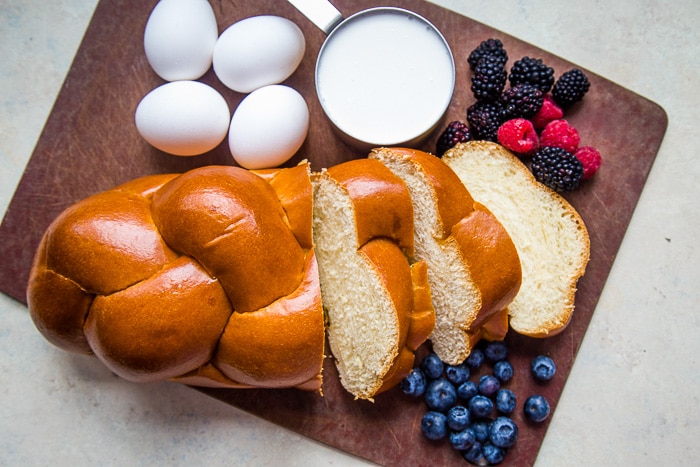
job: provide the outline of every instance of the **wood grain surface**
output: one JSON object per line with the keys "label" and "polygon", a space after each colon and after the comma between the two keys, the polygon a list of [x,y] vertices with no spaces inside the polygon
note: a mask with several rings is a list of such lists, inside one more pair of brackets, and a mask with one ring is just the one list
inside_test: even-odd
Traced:
{"label": "wood grain surface", "polygon": [[[143,30],[155,1],[113,0],[100,2],[0,228],[0,290],[25,304],[26,283],[34,251],[46,227],[66,207],[84,197],[146,174],[179,172],[210,164],[234,165],[226,142],[205,155],[188,158],[170,156],[150,147],[138,135],[132,118],[137,104],[144,95],[162,82],[148,66],[143,50]],[[563,334],[544,340],[529,339],[512,333],[507,337],[517,375],[508,386],[520,396],[519,408],[527,395],[536,392],[546,395],[555,408],[667,127],[667,116],[660,106],[586,69],[592,87],[584,100],[567,113],[567,119],[581,132],[582,144],[596,146],[605,159],[599,174],[566,198],[578,209],[587,224],[591,239],[591,259],[585,276],[580,280],[573,320]],[[420,435],[419,425],[426,406],[420,401],[412,400],[395,389],[376,398],[376,402],[355,401],[340,386],[331,360],[326,360],[324,396],[292,390],[203,390],[209,395],[309,437],[383,465],[441,465],[465,462],[445,443],[429,442]],[[286,166],[307,158],[315,170],[365,155],[341,143],[325,119],[315,93],[313,79],[316,56],[325,36],[287,2],[226,1],[212,0],[220,31],[239,19],[264,13],[288,17],[306,33],[307,49],[299,69],[284,83],[300,91],[309,105],[311,124],[308,138],[298,154]],[[443,8],[417,0],[401,0],[381,5],[405,7],[423,15],[440,29],[453,49],[457,70],[456,90],[444,122],[465,119],[466,108],[472,103],[467,56],[483,39],[500,37],[512,61],[526,55],[543,59],[558,75],[575,66],[561,58]],[[509,453],[503,465],[532,466],[549,423],[536,426],[526,423],[518,411],[514,417],[521,427],[519,440]],[[546,385],[534,384],[527,371],[530,358],[541,353],[550,354],[558,364],[557,377]],[[220,90],[233,110],[243,97],[220,84],[211,70],[201,80]],[[345,16],[368,7],[380,5],[373,1],[336,0],[335,4]],[[420,149],[433,151],[437,132]]]}

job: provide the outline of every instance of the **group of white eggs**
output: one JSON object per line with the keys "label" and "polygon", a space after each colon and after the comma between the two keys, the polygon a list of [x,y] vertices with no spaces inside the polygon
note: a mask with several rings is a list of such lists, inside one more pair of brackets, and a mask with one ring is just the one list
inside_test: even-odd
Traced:
{"label": "group of white eggs", "polygon": [[[291,87],[279,84],[291,76],[302,60],[305,50],[305,40],[302,31],[288,19],[271,15],[249,17],[233,23],[219,35],[215,13],[207,0],[160,0],[149,16],[144,33],[144,47],[147,60],[155,72],[166,81],[143,97],[135,111],[135,123],[139,134],[151,145],[167,153],[180,156],[190,156],[202,154],[215,148],[227,137],[233,159],[242,167],[256,169],[279,166],[298,151],[307,136],[309,123],[308,107],[303,97]],[[247,94],[231,114],[227,101],[216,89],[198,80],[212,67],[216,76],[228,89]]]}

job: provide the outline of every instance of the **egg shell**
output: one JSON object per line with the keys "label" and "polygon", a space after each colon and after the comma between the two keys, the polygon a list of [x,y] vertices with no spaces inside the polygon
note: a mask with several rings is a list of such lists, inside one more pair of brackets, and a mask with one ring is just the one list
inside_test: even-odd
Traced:
{"label": "egg shell", "polygon": [[231,114],[227,103],[221,94],[212,87],[197,81],[176,81],[161,85],[150,92],[140,101],[135,112],[135,124],[140,135],[151,145],[165,152],[180,156],[190,156],[202,154],[213,149],[226,138]]}
{"label": "egg shell", "polygon": [[270,85],[258,89],[246,96],[240,103],[234,113],[230,125],[228,142],[234,160],[241,166],[248,169],[259,169],[275,167],[284,163],[300,149],[308,133],[309,121],[309,109],[304,99],[295,89],[282,85]]}
{"label": "egg shell", "polygon": [[229,88],[240,93],[248,93],[267,85],[279,84],[292,75],[302,60],[305,52],[305,39],[302,31],[296,24],[286,18],[270,15],[262,15],[243,19],[231,25],[221,34],[216,43],[213,55],[213,69],[220,81]]}
{"label": "egg shell", "polygon": [[218,38],[218,28],[214,12],[208,1],[204,0],[160,0],[150,14],[144,32],[144,47],[147,60],[155,72],[166,81],[187,80],[195,80],[205,74],[211,66],[214,47]]}

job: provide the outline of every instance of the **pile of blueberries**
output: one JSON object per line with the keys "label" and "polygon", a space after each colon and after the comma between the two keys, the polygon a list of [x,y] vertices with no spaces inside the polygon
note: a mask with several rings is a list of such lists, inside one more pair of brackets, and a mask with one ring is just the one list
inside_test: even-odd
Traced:
{"label": "pile of blueberries", "polygon": [[[422,360],[400,384],[400,389],[409,396],[423,397],[429,409],[422,419],[421,430],[426,438],[433,440],[448,438],[451,445],[466,461],[478,465],[495,465],[503,461],[508,449],[516,443],[519,429],[511,417],[516,408],[517,397],[513,391],[504,387],[513,377],[515,371],[508,359],[508,347],[504,342],[494,341],[476,347],[461,365],[447,365],[434,353],[429,353]],[[544,396],[535,394],[528,397],[523,406],[524,415],[526,419],[536,423],[546,420],[550,413],[550,405]],[[556,372],[556,366],[550,357],[541,355],[534,358],[531,363],[531,372],[536,379],[543,382],[551,380]],[[492,364],[493,371],[480,377],[477,381],[470,380],[470,376],[482,366],[485,362]]]}

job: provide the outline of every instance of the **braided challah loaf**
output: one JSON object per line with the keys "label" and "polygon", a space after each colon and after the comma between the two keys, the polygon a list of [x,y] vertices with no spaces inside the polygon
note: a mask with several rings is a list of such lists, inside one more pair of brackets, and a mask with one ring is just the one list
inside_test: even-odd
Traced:
{"label": "braided challah loaf", "polygon": [[311,188],[308,164],[258,175],[240,168],[216,166],[196,169],[181,175],[162,175],[141,178],[88,198],[68,208],[52,224],[43,237],[31,271],[27,298],[32,320],[47,339],[63,349],[94,354],[119,377],[140,382],[171,379],[194,385],[221,387],[297,387],[310,390],[320,389],[324,348],[324,321],[316,263],[311,241]]}
{"label": "braided challah loaf", "polygon": [[117,375],[136,382],[169,380],[197,386],[321,389],[326,335],[343,387],[358,399],[370,399],[397,384],[413,368],[415,350],[430,337],[433,349],[446,363],[459,364],[479,339],[502,339],[508,329],[509,307],[522,282],[519,254],[507,231],[489,209],[475,201],[456,173],[440,159],[416,150],[380,148],[365,157],[312,173],[307,162],[292,168],[252,171],[234,167],[210,166],[180,174],[144,177],[88,198],[66,209],[45,232],[31,270],[27,298],[32,320],[47,339],[65,350],[94,354]]}

